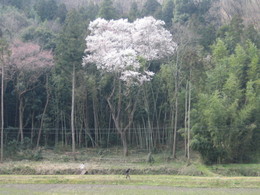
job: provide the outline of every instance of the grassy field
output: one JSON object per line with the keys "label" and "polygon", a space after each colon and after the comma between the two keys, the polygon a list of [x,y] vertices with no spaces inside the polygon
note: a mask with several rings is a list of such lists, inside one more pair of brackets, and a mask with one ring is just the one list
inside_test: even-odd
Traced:
{"label": "grassy field", "polygon": [[210,194],[214,195],[221,194],[236,194],[246,195],[244,194],[256,195],[260,193],[260,177],[203,177],[183,176],[161,175],[132,175],[130,179],[126,179],[121,175],[46,175],[42,176],[36,175],[28,175],[24,176],[20,175],[0,175],[0,195],[5,194],[15,195],[24,194],[35,194],[39,195],[52,194],[98,194],[121,194],[125,195],[136,194],[145,194],[149,195],[162,194],[192,194],[190,195]]}
{"label": "grassy field", "polygon": [[28,194],[33,195],[62,195],[66,194],[81,195],[89,194],[116,195],[162,195],[197,195],[221,195],[225,194],[238,195],[258,195],[260,191],[259,189],[227,188],[186,188],[174,187],[152,186],[141,186],[103,185],[85,185],[65,184],[67,185],[59,184],[54,185],[50,184],[38,185],[33,184],[23,185],[0,185],[0,194],[7,195],[24,195]]}
{"label": "grassy field", "polygon": [[87,184],[118,185],[153,186],[161,186],[182,187],[186,187],[190,188],[194,187],[205,188],[260,188],[260,177],[202,177],[184,176],[162,175],[132,175],[130,181],[129,179],[125,179],[123,175],[0,175],[0,184]]}
{"label": "grassy field", "polygon": [[187,188],[165,187],[138,186],[132,186],[98,185],[61,185],[63,184],[55,185],[50,185],[44,184],[46,185],[0,185],[0,190],[1,188],[0,195],[28,195],[26,194],[34,195],[62,195],[66,194],[81,195],[89,194],[116,195],[176,195],[180,195],[178,194],[185,195],[221,195],[225,194],[232,195],[259,195],[260,190],[256,189],[236,189],[230,188],[226,189],[222,188],[221,189],[217,188]]}
{"label": "grassy field", "polygon": [[[38,195],[47,194],[111,194],[147,194],[151,195],[158,194],[223,194],[260,194],[260,164],[234,164],[205,166],[200,160],[198,156],[194,153],[189,165],[183,155],[179,154],[177,159],[172,159],[167,152],[153,154],[154,163],[146,163],[147,152],[130,151],[131,155],[128,157],[122,157],[122,151],[116,149],[108,150],[93,150],[90,149],[78,152],[75,157],[68,152],[55,152],[51,150],[43,150],[41,161],[25,160],[16,161],[9,159],[0,164],[0,195],[5,194],[40,194]],[[122,173],[129,167],[131,170],[131,179],[126,179]],[[81,171],[79,167],[83,162],[86,167],[86,175],[80,175]]]}

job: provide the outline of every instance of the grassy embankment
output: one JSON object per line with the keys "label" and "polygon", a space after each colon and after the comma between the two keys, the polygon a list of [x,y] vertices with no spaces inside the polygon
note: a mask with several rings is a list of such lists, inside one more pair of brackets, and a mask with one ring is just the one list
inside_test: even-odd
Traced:
{"label": "grassy embankment", "polygon": [[129,167],[132,175],[175,175],[198,176],[260,176],[260,164],[224,164],[208,166],[201,163],[199,156],[195,153],[193,153],[190,164],[187,164],[183,154],[177,154],[177,159],[172,159],[169,154],[169,152],[161,152],[153,155],[154,163],[147,163],[147,152],[142,151],[130,150],[130,157],[122,157],[122,150],[113,148],[115,149],[103,149],[105,150],[91,149],[83,150],[79,152],[74,156],[68,152],[55,152],[52,150],[42,150],[41,159],[37,161],[29,160],[22,160],[23,158],[16,160],[7,159],[4,163],[0,164],[0,175],[12,174],[21,175],[78,175],[80,171],[79,167],[81,163],[85,163],[87,172],[87,174],[93,175],[106,175],[115,174],[120,175]]}
{"label": "grassy embankment", "polygon": [[[57,153],[45,150],[42,155],[43,159],[39,161],[30,161],[26,160],[18,161],[6,161],[0,165],[0,184],[6,184],[10,183],[15,184],[90,184],[138,185],[186,187],[198,187],[203,188],[207,187],[226,188],[260,188],[260,164],[239,164],[219,165],[207,166],[201,163],[198,156],[194,155],[189,165],[185,162],[185,158],[181,157],[174,160],[170,158],[168,153],[159,153],[153,155],[154,163],[150,164],[146,162],[147,153],[141,152],[133,152],[129,157],[123,158],[120,150],[94,150],[82,151],[74,157],[69,153]],[[131,168],[131,180],[126,180],[122,174],[126,168]],[[81,176],[79,167],[81,163],[85,163],[87,174]]]}

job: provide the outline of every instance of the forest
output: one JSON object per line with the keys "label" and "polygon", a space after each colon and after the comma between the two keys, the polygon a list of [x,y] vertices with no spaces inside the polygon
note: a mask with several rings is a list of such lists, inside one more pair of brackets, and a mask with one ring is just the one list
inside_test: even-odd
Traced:
{"label": "forest", "polygon": [[[256,1],[246,1],[242,11],[234,6],[230,13],[222,15],[225,6],[234,5],[234,0],[229,0],[224,4],[222,0],[158,0],[130,1],[126,6],[123,1],[102,0],[98,1],[84,0],[0,0],[0,59],[1,82],[1,161],[19,154],[21,150],[43,148],[59,149],[66,148],[73,152],[85,148],[111,148],[117,146],[123,148],[123,155],[127,157],[129,148],[135,148],[154,153],[167,150],[172,157],[176,158],[179,150],[184,150],[183,155],[189,160],[192,152],[198,152],[205,163],[235,163],[260,162],[260,29],[256,16],[247,9],[260,8]],[[107,53],[112,49],[122,52],[123,63],[116,61],[109,62],[110,58],[101,49],[104,45],[108,48]],[[155,48],[156,56],[149,56],[137,48],[141,41],[149,51]],[[95,42],[95,34],[102,30],[106,32],[98,37],[111,39],[109,44]],[[139,40],[130,40],[133,32],[140,35]],[[139,76],[129,82],[127,75],[131,73]],[[128,72],[121,72],[123,64]],[[122,32],[117,37],[113,32]],[[110,63],[111,68],[103,68]],[[140,82],[141,75],[145,81]],[[119,42],[124,45],[115,45]],[[136,65],[141,73],[137,72]]]}

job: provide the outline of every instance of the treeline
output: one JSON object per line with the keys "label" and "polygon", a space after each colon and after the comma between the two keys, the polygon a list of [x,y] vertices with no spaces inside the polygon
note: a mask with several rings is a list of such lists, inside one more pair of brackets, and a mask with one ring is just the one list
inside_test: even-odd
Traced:
{"label": "treeline", "polygon": [[112,5],[112,0],[105,0],[100,4],[89,3],[85,6],[70,10],[65,4],[60,4],[54,0],[3,0],[1,4],[0,30],[1,94],[2,139],[1,154],[7,157],[11,155],[14,148],[19,151],[19,146],[29,145],[33,148],[43,147],[109,147],[121,145],[121,139],[115,127],[107,99],[113,88],[113,77],[99,71],[94,64],[83,67],[82,60],[86,46],[85,39],[89,32],[87,30],[89,22],[99,17],[110,19],[128,18],[130,22],[145,16],[152,16],[165,22],[165,26],[173,35],[174,41],[179,45],[175,55],[167,59],[154,61],[150,64],[149,69],[156,73],[152,81],[141,86],[139,90],[133,88],[131,94],[125,89],[121,104],[121,124],[128,124],[127,102],[137,100],[136,109],[133,118],[133,124],[126,133],[128,145],[153,152],[167,149],[175,158],[180,145],[185,149],[185,156],[190,159],[190,148],[199,152],[206,163],[252,162],[259,159],[260,143],[260,35],[253,25],[245,26],[239,14],[234,16],[230,23],[220,25],[209,11],[212,4],[211,0],[194,1],[190,0],[167,0],[161,5],[155,0],[147,0],[143,7],[134,2],[127,15]]}

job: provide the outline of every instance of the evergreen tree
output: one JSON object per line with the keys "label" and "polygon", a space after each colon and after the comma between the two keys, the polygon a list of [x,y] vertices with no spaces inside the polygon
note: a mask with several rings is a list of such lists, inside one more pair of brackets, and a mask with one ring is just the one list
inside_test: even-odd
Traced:
{"label": "evergreen tree", "polygon": [[[66,90],[59,93],[62,94],[66,94],[65,98],[66,97],[71,98],[71,118],[70,122],[71,128],[72,148],[72,152],[75,152],[76,143],[75,140],[75,126],[74,122],[75,116],[75,97],[76,77],[77,71],[81,70],[82,58],[84,51],[84,34],[85,26],[83,20],[82,22],[82,17],[77,11],[73,10],[73,11],[69,13],[67,19],[66,17],[65,25],[57,43],[56,56],[56,64],[57,62],[56,74],[60,74],[61,82],[64,82],[63,85],[65,87],[60,90]],[[68,88],[71,87],[71,97],[68,93]],[[64,107],[70,99],[65,99]],[[64,97],[60,97],[60,98],[64,100]]]}
{"label": "evergreen tree", "polygon": [[6,71],[6,67],[9,62],[8,62],[10,55],[10,51],[9,46],[6,40],[3,40],[1,28],[0,31],[0,60],[1,78],[1,104],[0,102],[1,108],[1,120],[0,142],[0,162],[3,162],[4,154],[4,128],[5,124],[4,123],[5,115],[4,111],[5,103],[4,105],[5,91],[6,88],[5,83]]}
{"label": "evergreen tree", "polygon": [[131,7],[128,15],[129,21],[133,22],[135,20],[140,16],[140,12],[139,12],[137,3],[135,2],[134,1],[131,5]]}
{"label": "evergreen tree", "polygon": [[61,23],[63,23],[65,21],[67,13],[68,13],[67,9],[65,4],[60,4],[57,9],[56,16],[58,18],[59,18]]}
{"label": "evergreen tree", "polygon": [[142,15],[145,16],[153,16],[158,19],[162,18],[161,17],[161,5],[156,1],[158,0],[147,0],[143,7],[142,11]]}
{"label": "evergreen tree", "polygon": [[109,20],[114,19],[116,19],[118,15],[115,8],[113,6],[113,2],[110,0],[103,0],[103,1],[100,6],[99,15],[98,13],[99,17]]}
{"label": "evergreen tree", "polygon": [[195,12],[196,12],[196,7],[193,0],[175,0],[174,19],[175,21],[180,22],[184,22],[188,21],[189,17]]}
{"label": "evergreen tree", "polygon": [[243,39],[247,41],[248,40],[249,40],[255,44],[257,48],[260,48],[260,32],[256,30],[254,26],[252,24],[248,26],[244,29],[243,36],[244,38]]}
{"label": "evergreen tree", "polygon": [[23,9],[25,10],[29,8],[30,8],[31,5],[33,0],[4,0],[0,3],[4,3],[2,4],[7,5],[13,6],[19,9]]}
{"label": "evergreen tree", "polygon": [[235,16],[234,16],[228,25],[224,25],[218,30],[217,35],[218,37],[224,39],[228,47],[228,49],[233,53],[236,46],[242,39],[244,28],[243,21],[241,17],[237,15]]}
{"label": "evergreen tree", "polygon": [[172,25],[173,15],[174,8],[174,4],[173,0],[167,0],[165,4],[163,5],[162,10],[162,20],[164,20],[167,26],[171,26]]}
{"label": "evergreen tree", "polygon": [[91,3],[86,7],[83,7],[79,9],[79,11],[83,17],[85,21],[86,20],[90,20],[91,21],[95,19],[95,17],[96,19],[99,13],[99,6],[97,4]]}
{"label": "evergreen tree", "polygon": [[38,1],[35,5],[35,9],[37,14],[38,14],[42,21],[47,20],[51,20],[55,19],[57,10],[58,8],[57,4],[55,0],[40,0],[42,1]]}
{"label": "evergreen tree", "polygon": [[22,40],[26,42],[35,42],[39,44],[42,48],[42,49],[53,50],[55,49],[56,45],[55,41],[56,35],[56,34],[44,25],[46,23],[44,23],[38,26],[31,26],[23,31],[22,35],[21,36]]}

